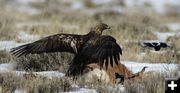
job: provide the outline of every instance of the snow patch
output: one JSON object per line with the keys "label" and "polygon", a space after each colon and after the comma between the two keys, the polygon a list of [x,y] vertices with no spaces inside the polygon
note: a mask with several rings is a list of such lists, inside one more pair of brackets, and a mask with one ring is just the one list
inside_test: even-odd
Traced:
{"label": "snow patch", "polygon": [[[30,72],[33,74],[37,76],[40,75],[38,76],[46,77],[50,79],[54,78],[55,77],[60,78],[65,76],[65,74],[57,71],[44,71],[40,72]],[[23,71],[11,71],[12,73],[16,73],[16,75],[20,76],[26,74],[30,73],[29,72]]]}
{"label": "snow patch", "polygon": [[92,0],[93,3],[98,5],[101,4],[106,4],[112,2],[114,0]]}
{"label": "snow patch", "polygon": [[145,40],[143,42],[147,43],[160,42],[164,42],[160,40]]}
{"label": "snow patch", "polygon": [[151,63],[144,63],[129,61],[123,61],[120,63],[122,63],[135,73],[136,73],[142,69],[143,67],[147,66],[148,68],[147,67],[146,72],[149,71],[154,71],[162,73],[168,71],[175,70],[179,67],[177,65],[179,64],[175,64],[161,63],[153,63],[155,64]]}
{"label": "snow patch", "polygon": [[45,0],[16,0],[17,2],[23,4],[34,3],[41,2],[45,2]]}
{"label": "snow patch", "polygon": [[26,42],[33,41],[40,39],[40,36],[38,35],[31,35],[28,33],[21,31],[23,32],[19,32],[18,34],[18,38],[21,39],[21,40]]}
{"label": "snow patch", "polygon": [[85,6],[83,2],[79,1],[74,1],[76,2],[72,2],[71,8],[75,10],[83,9]]}
{"label": "snow patch", "polygon": [[175,31],[180,30],[180,23],[169,23],[165,24],[170,30]]}
{"label": "snow patch", "polygon": [[18,89],[17,89],[12,93],[28,93],[26,90]]}
{"label": "snow patch", "polygon": [[12,63],[8,63],[0,64],[0,72],[7,71],[11,71],[16,69],[17,65],[17,63],[13,62]]}
{"label": "snow patch", "polygon": [[14,10],[14,11],[26,13],[33,15],[35,15],[40,13],[42,12],[38,9],[30,5],[30,3],[41,3],[46,1],[44,0],[11,0],[9,7],[10,8]]}
{"label": "snow patch", "polygon": [[98,93],[95,89],[91,89],[81,88],[74,91],[68,92],[61,92],[64,93]]}
{"label": "snow patch", "polygon": [[165,13],[166,11],[167,5],[180,5],[180,4],[179,0],[124,0],[125,3],[127,7],[133,7],[137,6],[144,7],[147,2],[148,4],[152,5],[152,8],[159,13]]}
{"label": "snow patch", "polygon": [[166,41],[168,37],[177,35],[178,37],[180,34],[180,32],[154,32],[155,36],[156,34],[158,38],[160,41]]}
{"label": "snow patch", "polygon": [[[17,73],[15,74],[19,76],[20,75],[27,74],[30,72],[22,71],[16,71],[17,63],[15,62],[11,62],[13,63],[8,63],[0,64],[0,73]],[[49,78],[57,77],[61,77],[65,76],[65,74],[58,71],[44,71],[40,72],[32,72],[33,74],[38,75]]]}
{"label": "snow patch", "polygon": [[65,76],[65,74],[58,71],[45,71],[41,72],[35,72],[33,73],[44,77],[50,78],[57,77],[61,77]]}
{"label": "snow patch", "polygon": [[18,43],[14,41],[0,41],[0,50],[5,50],[10,51],[8,50],[14,47],[18,47],[17,46],[25,44],[26,43]]}

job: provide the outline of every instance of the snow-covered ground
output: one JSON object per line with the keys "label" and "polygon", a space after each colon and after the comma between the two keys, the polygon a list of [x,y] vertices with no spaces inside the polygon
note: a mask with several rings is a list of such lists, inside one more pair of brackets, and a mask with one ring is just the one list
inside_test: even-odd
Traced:
{"label": "snow-covered ground", "polygon": [[[17,66],[17,63],[15,62],[11,62],[13,63],[8,63],[0,64],[0,73],[17,73],[15,74],[20,75],[26,74],[29,72],[23,71],[18,71],[16,70]],[[43,71],[41,72],[32,72],[33,74],[38,75],[49,78],[58,77],[63,77],[64,75],[65,74],[57,71]]]}
{"label": "snow-covered ground", "polygon": [[17,37],[21,40],[25,42],[35,41],[36,40],[40,39],[40,36],[38,35],[30,35],[30,34],[23,31],[21,32],[19,32]]}
{"label": "snow-covered ground", "polygon": [[[111,6],[108,8],[109,9],[119,13],[119,12],[123,12],[129,9],[130,8],[137,7],[144,7],[148,2],[153,9],[159,13],[163,13],[166,12],[167,5],[173,5],[180,6],[180,1],[178,0],[124,0],[125,2],[125,7],[122,7],[118,5]],[[164,72],[173,70],[177,69],[177,64],[159,63],[145,63],[130,61],[122,61],[122,63],[135,73],[139,71],[145,66],[147,66],[146,72],[150,71],[154,71],[162,73]],[[17,2],[11,5],[14,5],[9,7],[13,8],[18,11],[21,12],[32,14],[32,15],[41,13],[41,11],[29,5],[29,3],[40,2],[44,2],[47,0],[17,0]],[[166,41],[168,37],[173,36],[180,36],[180,23],[168,23],[164,25],[169,28],[171,32],[154,32],[155,35],[157,35],[158,39],[157,41]],[[17,64],[16,62],[12,62],[8,63],[0,64],[0,73],[15,73],[19,75],[27,74],[29,72],[22,71],[18,71],[16,70]],[[45,71],[41,72],[33,72],[33,74],[49,78],[58,77],[60,78],[64,76],[64,73],[63,73],[56,71]],[[19,33],[17,37],[23,41],[27,42],[31,42],[36,40],[40,38],[40,36],[36,35],[30,35],[30,34],[23,31]],[[81,0],[64,0],[64,2],[71,2],[73,3],[69,6],[74,10],[76,10],[85,9],[86,13],[89,11]],[[26,43],[20,43],[13,41],[0,41],[0,50],[5,50],[9,51],[9,49],[20,45],[21,45]],[[42,25],[47,26],[50,24],[46,22],[42,23],[37,23],[39,22],[35,23],[17,23],[17,28],[20,29],[27,26]],[[78,89],[70,92],[63,92],[66,93],[97,93],[97,90],[93,89],[81,88]],[[93,4],[100,5],[104,6],[101,4],[107,5],[107,4],[112,2],[114,0],[92,0]],[[65,26],[67,25],[62,25],[62,27],[68,28],[77,29],[80,27],[75,25]],[[14,93],[27,93],[26,90],[20,90],[16,89]],[[97,10],[92,10],[88,13],[99,11],[107,10],[107,9],[107,8],[102,7],[104,8]],[[124,88],[123,86],[119,85],[118,88]],[[141,56],[145,56],[145,53],[142,53]]]}
{"label": "snow-covered ground", "polygon": [[180,32],[154,32],[155,36],[156,34],[158,38],[160,41],[165,41],[169,38],[168,37],[172,36],[176,36],[174,35],[179,36],[180,36]]}
{"label": "snow-covered ground", "polygon": [[162,73],[167,71],[176,70],[178,66],[176,65],[178,64],[174,64],[160,63],[143,63],[139,62],[127,61],[122,61],[122,63],[135,73],[139,71],[144,67],[147,66],[148,68],[147,67],[146,72],[151,71],[161,72],[159,73],[163,72]]}
{"label": "snow-covered ground", "polygon": [[8,63],[0,64],[0,72],[11,71],[15,70],[15,69],[17,65],[17,63],[15,62],[10,62],[12,63]]}
{"label": "snow-covered ground", "polygon": [[[122,61],[123,64],[135,73],[140,71],[143,67],[147,66],[146,72],[150,71],[154,71],[162,73],[168,71],[174,70],[178,68],[177,64],[158,63],[145,63],[129,61]],[[16,70],[17,66],[17,63],[15,62],[10,62],[12,63],[8,63],[0,64],[0,73],[13,73],[17,75],[17,76],[21,76],[28,73],[29,72],[22,71],[18,71]],[[32,72],[33,74],[44,77],[51,78],[56,77],[60,78],[64,76],[64,73],[56,71],[45,71],[41,72]],[[9,49],[23,44],[25,43],[18,43],[14,41],[0,41],[0,50],[1,50],[5,49],[9,51]],[[22,39],[30,41],[34,41],[34,39],[38,39],[40,37],[38,36],[30,35],[24,32],[20,32],[18,37]],[[81,89],[76,88],[78,89],[70,92],[64,92],[67,93],[97,93],[97,91],[93,89],[79,88]],[[15,93],[26,93],[25,90],[16,90]],[[124,87],[122,86],[121,86],[117,88],[121,88],[123,91]]]}
{"label": "snow-covered ground", "polygon": [[17,37],[21,40],[25,42],[27,43],[24,43],[19,43],[13,40],[9,41],[0,41],[0,50],[5,50],[9,51],[11,48],[15,47],[28,43],[29,42],[31,42],[37,40],[41,38],[39,35],[31,35],[28,33],[22,31],[21,33],[20,31]]}
{"label": "snow-covered ground", "polygon": [[[128,67],[131,70],[135,73],[139,71],[144,67],[146,66],[149,67],[145,70],[148,72],[149,71],[153,71],[162,72],[162,73],[170,70],[174,70],[177,69],[178,65],[177,67],[178,64],[174,64],[162,63],[145,63],[130,61],[122,61],[121,63]],[[27,72],[22,71],[16,71],[16,66],[18,65],[14,62],[15,63],[8,63],[0,64],[0,72],[14,72],[18,74],[23,74]],[[34,72],[34,74],[36,74],[47,77],[60,77],[64,76],[64,74],[60,72],[56,71],[45,71],[41,72]]]}
{"label": "snow-covered ground", "polygon": [[168,23],[164,25],[166,26],[172,31],[178,31],[179,30],[180,32],[180,23]]}
{"label": "snow-covered ground", "polygon": [[124,0],[126,5],[128,6],[126,7],[132,7],[137,6],[144,7],[146,3],[147,4],[151,4],[149,5],[152,6],[155,11],[159,13],[165,13],[166,11],[167,5],[180,5],[180,4],[179,0]]}
{"label": "snow-covered ground", "polygon": [[17,46],[25,44],[26,43],[18,43],[14,41],[0,41],[0,50],[8,50],[9,52],[9,48],[10,49]]}
{"label": "snow-covered ground", "polygon": [[[135,73],[140,71],[143,67],[147,66],[146,72],[150,71],[154,71],[162,73],[165,72],[177,69],[177,64],[173,64],[161,63],[151,64],[153,63],[144,63],[129,61],[122,61],[122,63]],[[0,64],[0,73],[13,73],[17,75],[18,77],[19,75],[22,76],[23,74],[27,74],[29,72],[21,71],[16,71],[15,69],[17,65],[16,63],[7,63],[3,64]],[[64,76],[64,73],[63,73],[56,71],[45,71],[41,72],[31,72],[35,75],[46,77],[52,79],[50,78],[56,77],[60,78]],[[98,93],[97,90],[93,89],[81,88],[77,88],[77,89],[70,92],[63,92],[66,93]],[[123,85],[117,85],[116,87],[112,87],[112,88],[117,89],[117,88],[122,91],[126,90],[125,89]],[[15,93],[28,93],[24,90],[16,90]],[[110,86],[109,88],[111,88]]]}
{"label": "snow-covered ground", "polygon": [[68,92],[61,92],[64,93],[98,93],[95,89],[91,89],[81,88],[74,91]]}
{"label": "snow-covered ground", "polygon": [[[99,93],[94,89],[90,89],[84,88],[80,88],[78,89],[73,91],[67,92],[58,92],[61,93]],[[17,89],[12,93],[29,93],[25,90]]]}
{"label": "snow-covered ground", "polygon": [[[102,10],[100,11],[109,10],[119,13],[120,12],[127,12],[127,11],[136,7],[146,10],[148,8],[145,8],[147,4],[148,5],[150,6],[147,6],[151,8],[151,10],[155,10],[158,13],[164,13],[168,12],[166,11],[168,7],[166,6],[180,6],[180,4],[179,0],[124,0],[124,6],[122,6],[119,4],[119,0],[90,0],[93,2],[90,2],[100,7],[92,8],[91,9],[87,8],[86,3],[84,0],[61,0],[57,1],[65,4],[69,4],[71,6],[65,6],[65,5],[61,7],[60,5],[60,8],[65,11],[74,10],[72,11],[81,10],[87,11],[83,13],[89,14],[87,13],[93,14],[98,11],[95,10]],[[32,7],[30,3],[44,3],[49,1],[47,0],[20,0],[14,1],[16,0],[11,0],[11,2],[12,4],[8,6],[12,9],[15,9],[15,11],[26,13],[33,15],[40,14],[42,11],[34,7]],[[99,6],[100,4],[101,6]],[[90,12],[87,12],[88,11]]]}

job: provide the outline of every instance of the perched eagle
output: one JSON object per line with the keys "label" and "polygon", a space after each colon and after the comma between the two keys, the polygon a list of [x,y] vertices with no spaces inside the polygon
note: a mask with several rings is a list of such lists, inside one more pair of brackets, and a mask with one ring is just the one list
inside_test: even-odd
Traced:
{"label": "perched eagle", "polygon": [[32,43],[27,44],[13,48],[11,50],[12,54],[18,57],[23,56],[21,55],[34,54],[44,53],[57,52],[66,52],[73,53],[75,56],[70,64],[70,66],[66,74],[68,76],[75,76],[80,75],[87,64],[94,63],[98,63],[100,66],[101,69],[104,65],[107,68],[110,63],[112,67],[114,61],[116,64],[117,65],[120,59],[120,55],[122,54],[122,51],[120,47],[116,42],[115,38],[111,37],[113,36],[106,35],[102,35],[102,32],[107,29],[111,29],[110,28],[107,24],[101,23],[99,24],[87,34],[83,35],[71,34],[64,34],[64,33],[52,35],[41,39]]}

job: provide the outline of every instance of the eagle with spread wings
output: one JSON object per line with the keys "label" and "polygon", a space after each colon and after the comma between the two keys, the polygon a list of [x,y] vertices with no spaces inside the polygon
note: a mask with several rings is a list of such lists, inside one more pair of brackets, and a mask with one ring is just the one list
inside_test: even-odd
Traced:
{"label": "eagle with spread wings", "polygon": [[56,52],[67,52],[71,53],[75,55],[72,61],[71,63],[70,61],[70,66],[67,72],[66,71],[66,76],[74,76],[81,75],[82,72],[85,68],[87,64],[96,63],[98,63],[100,66],[100,70],[103,66],[104,67],[107,69],[109,65],[112,66],[114,61],[116,65],[118,64],[120,59],[120,55],[122,55],[122,51],[120,46],[117,44],[116,40],[112,36],[106,35],[102,35],[102,32],[106,30],[111,28],[106,24],[104,23],[100,23],[94,28],[90,30],[90,32],[84,35],[70,34],[68,34],[62,33],[49,36],[46,37],[36,41],[32,43],[30,43],[20,46],[13,48],[12,48],[10,52],[14,55],[18,57],[29,54],[49,53]]}

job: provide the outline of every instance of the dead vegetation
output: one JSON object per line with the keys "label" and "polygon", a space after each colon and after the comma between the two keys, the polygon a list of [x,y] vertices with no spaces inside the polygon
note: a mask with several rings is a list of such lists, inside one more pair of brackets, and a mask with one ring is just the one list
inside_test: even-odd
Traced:
{"label": "dead vegetation", "polygon": [[[133,43],[127,42],[126,44],[125,41],[129,41],[134,40],[138,41],[145,40],[156,40],[157,36],[152,32],[157,31],[164,32],[168,32],[171,30],[164,26],[159,25],[169,22],[179,22],[180,17],[179,14],[173,11],[170,11],[164,15],[160,15],[153,13],[146,14],[141,11],[136,11],[132,10],[128,12],[124,13],[118,13],[110,11],[98,13],[98,12],[91,15],[78,11],[72,12],[74,11],[65,12],[60,9],[57,6],[63,5],[55,0],[46,0],[51,2],[50,3],[47,8],[47,3],[40,3],[32,4],[32,6],[37,8],[41,10],[40,14],[33,15],[29,15],[26,13],[20,13],[15,11],[11,12],[7,12],[4,8],[6,4],[6,0],[0,0],[0,40],[14,40],[18,41],[17,36],[19,31],[25,31],[35,35],[45,36],[54,34],[59,33],[73,33],[84,34],[88,32],[90,28],[94,26],[101,20],[111,26],[111,31],[103,33],[106,34],[111,35],[116,38],[118,43],[122,46],[123,50],[122,60],[138,61],[142,62],[159,63],[180,63],[180,53],[178,52],[180,49],[180,40],[179,36],[173,36],[168,38],[167,41],[172,43],[173,48],[166,50],[165,48],[162,53],[156,53],[149,51],[152,49],[143,48],[139,46],[137,42]],[[71,80],[58,78],[49,79],[45,78],[38,78],[34,77],[32,80],[31,76],[25,77],[16,75],[11,73],[12,74],[0,74],[0,93],[4,93],[6,92],[13,91],[16,89],[25,90],[29,93],[54,93],[73,90],[72,85],[71,87],[72,82]],[[69,63],[72,59],[72,55],[59,53],[51,54],[29,55],[16,59],[19,63],[19,70],[36,71],[58,70],[62,72],[66,72]],[[139,81],[131,83],[127,82],[124,83],[126,91],[126,93],[164,93],[164,79],[168,77],[179,77],[177,73],[179,71],[174,71],[163,75],[158,73],[150,75],[146,79]],[[121,91],[117,88],[112,88],[113,85],[108,85],[101,83],[96,80],[91,83],[86,83],[81,79],[75,82],[78,86],[83,87],[87,86],[96,90],[101,93],[118,93]],[[0,63],[6,63],[11,61],[15,59],[7,51],[1,50],[0,53]],[[48,25],[41,25],[25,26],[21,28],[16,28],[16,22],[21,23],[35,22],[42,23],[44,22]],[[91,8],[100,7],[90,3],[86,2],[87,6]],[[67,2],[66,6],[71,6]],[[173,75],[169,75],[169,73],[173,73]]]}
{"label": "dead vegetation", "polygon": [[14,58],[8,51],[4,50],[0,50],[0,63],[8,63],[13,61],[14,59]]}
{"label": "dead vegetation", "polygon": [[32,54],[25,56],[20,57],[15,60],[18,62],[18,68],[19,70],[34,71],[50,71],[57,70],[62,72],[66,72],[66,71],[68,67],[70,62],[71,62],[73,55],[66,53],[47,53],[49,54],[44,53],[42,54]]}
{"label": "dead vegetation", "polygon": [[130,81],[125,82],[125,86],[126,90],[127,93],[164,93],[165,91],[165,82],[164,82],[166,78],[178,78],[179,76],[178,68],[177,70],[171,71],[167,71],[166,73],[150,72],[149,73],[147,72],[146,78],[143,79],[139,81],[131,82],[132,81],[128,82]]}
{"label": "dead vegetation", "polygon": [[7,74],[0,74],[0,93],[9,93],[9,92],[11,93],[15,91],[17,89],[21,91],[25,90],[28,93],[54,93],[63,92],[67,91],[66,92],[71,90],[71,85],[70,80],[69,80],[65,78],[53,78],[51,79],[43,77],[36,77],[36,76],[32,74],[18,76],[14,73],[11,73]]}
{"label": "dead vegetation", "polygon": [[8,12],[0,12],[0,16],[1,14],[0,19],[0,40],[11,40],[16,38],[17,34],[16,29],[14,25],[15,25],[15,21],[13,17],[9,15],[8,16]]}

